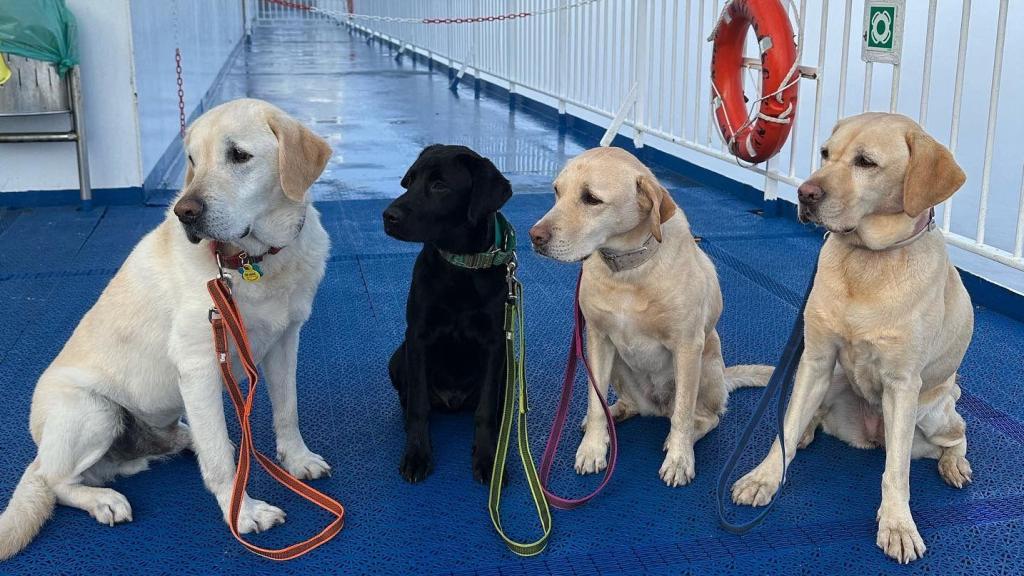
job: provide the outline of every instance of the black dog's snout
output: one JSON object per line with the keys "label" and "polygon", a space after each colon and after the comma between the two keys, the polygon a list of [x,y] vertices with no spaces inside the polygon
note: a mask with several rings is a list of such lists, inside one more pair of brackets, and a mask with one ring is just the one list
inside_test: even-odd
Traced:
{"label": "black dog's snout", "polygon": [[182,223],[187,224],[193,224],[199,220],[205,212],[206,206],[204,201],[197,196],[184,196],[175,205],[173,211]]}
{"label": "black dog's snout", "polygon": [[386,225],[394,225],[400,223],[404,215],[401,210],[393,206],[386,208],[383,214],[383,220]]}

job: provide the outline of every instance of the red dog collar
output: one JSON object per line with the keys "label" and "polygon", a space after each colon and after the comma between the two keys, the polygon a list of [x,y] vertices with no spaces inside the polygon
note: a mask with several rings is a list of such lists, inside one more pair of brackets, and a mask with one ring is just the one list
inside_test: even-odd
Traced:
{"label": "red dog collar", "polygon": [[244,251],[240,251],[233,255],[229,256],[224,253],[222,249],[224,245],[216,241],[211,241],[211,251],[215,256],[219,256],[222,267],[232,269],[241,269],[247,264],[254,264],[262,262],[265,256],[276,254],[282,250],[282,247],[272,247],[265,253],[261,255],[253,256]]}

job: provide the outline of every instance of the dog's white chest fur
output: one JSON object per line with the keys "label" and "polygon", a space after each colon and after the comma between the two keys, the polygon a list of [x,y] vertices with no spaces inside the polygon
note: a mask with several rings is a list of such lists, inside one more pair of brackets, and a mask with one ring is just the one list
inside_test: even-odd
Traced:
{"label": "dog's white chest fur", "polygon": [[645,415],[666,415],[675,393],[673,355],[660,339],[649,333],[642,319],[646,316],[638,303],[625,296],[616,302],[614,309],[581,304],[589,321],[607,335],[615,349],[616,356],[612,370],[611,384],[618,395],[628,397],[639,413]]}
{"label": "dog's white chest fur", "polygon": [[844,341],[840,346],[838,361],[856,393],[873,405],[880,405],[883,388],[883,381],[881,372],[887,363],[882,352],[873,341]]}

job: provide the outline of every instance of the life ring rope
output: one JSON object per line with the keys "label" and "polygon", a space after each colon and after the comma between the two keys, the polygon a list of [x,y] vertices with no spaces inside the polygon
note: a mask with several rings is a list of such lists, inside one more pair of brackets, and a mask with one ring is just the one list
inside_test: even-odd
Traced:
{"label": "life ring rope", "polygon": [[[791,66],[776,90],[749,101],[746,119],[739,127],[734,129],[723,97],[714,81],[710,82],[714,95],[712,106],[715,111],[721,109],[728,133],[726,143],[731,152],[735,149],[738,137],[745,136],[745,143],[748,157],[755,157],[751,134],[746,130],[759,120],[775,124],[785,125],[792,124],[795,119],[795,107],[792,100],[785,110],[776,116],[765,114],[757,109],[763,101],[773,98],[780,104],[784,103],[784,93],[800,81],[799,69],[802,56],[803,43],[796,44],[796,54]],[[721,26],[731,24],[733,19],[730,10],[733,0],[728,0],[723,7],[717,23],[708,40],[714,42]],[[796,34],[802,38],[803,23],[801,15],[794,0],[785,0],[796,26]],[[757,42],[761,57],[775,46],[770,35],[766,35]],[[744,161],[738,154],[733,153],[737,164],[744,166]]]}

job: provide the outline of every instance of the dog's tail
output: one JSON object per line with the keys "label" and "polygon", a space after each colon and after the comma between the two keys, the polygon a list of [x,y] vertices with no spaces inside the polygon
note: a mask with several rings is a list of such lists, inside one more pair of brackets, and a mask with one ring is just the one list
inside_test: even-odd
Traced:
{"label": "dog's tail", "polygon": [[25,548],[29,544],[52,514],[56,504],[56,497],[53,491],[39,474],[37,462],[35,460],[24,473],[15,489],[6,509],[0,516],[0,561],[7,560]]}
{"label": "dog's tail", "polygon": [[774,370],[773,366],[761,365],[736,365],[725,368],[726,385],[729,392],[739,388],[750,387],[764,387],[768,382]]}

